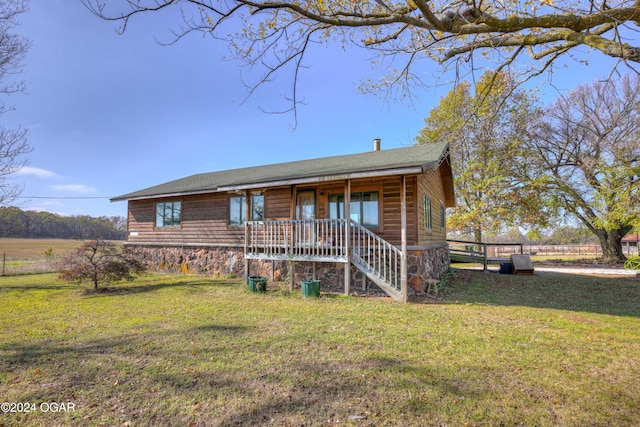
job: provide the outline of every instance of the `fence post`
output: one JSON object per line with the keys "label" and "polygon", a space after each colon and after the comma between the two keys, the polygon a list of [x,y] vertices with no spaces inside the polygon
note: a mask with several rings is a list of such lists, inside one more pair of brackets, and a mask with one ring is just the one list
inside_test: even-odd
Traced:
{"label": "fence post", "polygon": [[483,251],[484,263],[484,267],[483,271],[487,271],[488,267],[487,254],[487,244],[485,243],[483,243]]}
{"label": "fence post", "polygon": [[3,257],[2,270],[2,276],[5,276],[5,271],[6,257],[6,253],[3,253]]}

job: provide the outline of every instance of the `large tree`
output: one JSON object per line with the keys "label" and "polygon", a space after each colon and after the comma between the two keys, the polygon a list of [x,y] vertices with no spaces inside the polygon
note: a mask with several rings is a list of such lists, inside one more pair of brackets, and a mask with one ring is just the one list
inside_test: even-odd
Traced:
{"label": "large tree", "polygon": [[[21,71],[21,66],[30,45],[28,39],[14,32],[15,28],[19,25],[18,17],[27,11],[27,1],[10,0],[8,1],[0,1],[0,95],[6,95],[23,91],[25,86],[22,82],[13,80],[13,76]],[[21,187],[10,180],[11,176],[18,170],[26,164],[25,154],[31,150],[26,138],[26,130],[22,128],[10,128],[0,125],[0,204],[7,204],[16,198],[21,193]],[[0,98],[0,117],[11,110],[11,106],[6,105]]]}
{"label": "large tree", "polygon": [[472,233],[476,242],[483,242],[483,234],[495,234],[510,226],[538,223],[540,218],[548,218],[540,215],[541,205],[534,202],[538,198],[531,196],[532,188],[521,188],[514,179],[510,169],[513,160],[528,134],[528,127],[538,111],[537,100],[533,94],[522,89],[517,89],[510,75],[502,73],[495,75],[485,73],[473,90],[467,82],[460,84],[441,99],[439,105],[432,110],[425,121],[426,125],[415,140],[423,144],[445,141],[449,143],[452,154],[455,181],[456,207],[448,216],[448,228],[464,233]]}
{"label": "large tree", "polygon": [[533,184],[543,189],[552,208],[576,218],[598,238],[605,258],[612,260],[625,260],[620,241],[632,228],[640,226],[640,79],[637,75],[633,77],[625,76],[617,82],[601,81],[578,87],[566,96],[561,97],[547,109],[534,128],[532,137],[526,140],[520,160],[520,170],[524,184]]}
{"label": "large tree", "polygon": [[122,32],[136,15],[174,8],[178,9],[183,21],[180,27],[174,29],[175,41],[192,32],[201,32],[226,41],[234,54],[250,64],[263,67],[264,73],[257,84],[268,80],[279,70],[290,65],[294,68],[293,106],[296,102],[295,82],[306,52],[317,42],[332,42],[363,47],[388,60],[389,78],[374,80],[373,86],[412,91],[416,84],[424,84],[423,75],[414,69],[415,63],[426,58],[456,68],[466,66],[473,68],[480,62],[492,60],[497,71],[516,64],[523,77],[538,74],[552,66],[559,57],[573,54],[584,55],[580,50],[586,48],[634,67],[640,60],[640,46],[632,45],[640,25],[640,0],[528,0],[499,2],[476,0],[308,0],[81,0],[89,9],[103,18],[120,22]]}

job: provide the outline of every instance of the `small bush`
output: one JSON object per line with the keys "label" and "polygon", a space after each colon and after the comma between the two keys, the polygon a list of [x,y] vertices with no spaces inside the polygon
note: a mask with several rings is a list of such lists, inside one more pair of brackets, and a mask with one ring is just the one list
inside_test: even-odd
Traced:
{"label": "small bush", "polygon": [[135,276],[143,273],[146,269],[144,265],[133,257],[123,254],[117,246],[107,241],[96,239],[85,242],[78,248],[62,258],[58,264],[59,277],[63,280],[80,283],[87,281],[92,282],[96,290],[99,284],[110,284],[122,280],[133,280]]}
{"label": "small bush", "polygon": [[628,258],[623,266],[627,269],[634,270],[640,270],[640,256],[634,256]]}

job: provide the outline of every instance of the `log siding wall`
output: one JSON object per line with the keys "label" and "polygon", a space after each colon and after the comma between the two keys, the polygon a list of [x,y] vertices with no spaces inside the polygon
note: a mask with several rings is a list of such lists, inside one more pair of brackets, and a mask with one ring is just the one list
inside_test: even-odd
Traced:
{"label": "log siding wall", "polygon": [[[203,245],[239,247],[244,245],[244,227],[228,226],[229,197],[237,194],[213,193],[210,194],[158,199],[138,200],[128,201],[128,235],[127,240],[129,244],[182,245]],[[445,242],[445,231],[441,226],[440,205],[446,203],[441,176],[437,169],[421,175],[407,177],[407,245],[425,245]],[[295,195],[297,191],[314,189],[316,194],[316,218],[329,218],[329,196],[333,194],[344,194],[347,181],[337,181],[314,186],[283,187],[249,191],[245,193],[249,202],[252,194],[259,193],[265,195],[265,220],[287,220],[295,217]],[[351,180],[352,193],[376,190],[379,194],[379,215],[380,227],[372,231],[392,244],[399,246],[401,242],[401,204],[402,178],[398,176],[377,179]],[[155,228],[155,208],[156,202],[178,200],[182,202],[181,223],[180,227]],[[422,201],[425,194],[432,198],[432,230],[424,230],[424,211]]]}
{"label": "log siding wall", "polygon": [[[424,245],[439,243],[446,241],[446,226],[442,227],[443,217],[442,219],[441,207],[446,207],[446,203],[441,174],[439,170],[431,170],[418,177],[418,195],[417,202],[419,206],[418,213],[415,217],[418,224],[418,229],[417,244]],[[432,225],[431,229],[425,228],[425,214],[423,202],[425,196],[431,197],[431,205]]]}

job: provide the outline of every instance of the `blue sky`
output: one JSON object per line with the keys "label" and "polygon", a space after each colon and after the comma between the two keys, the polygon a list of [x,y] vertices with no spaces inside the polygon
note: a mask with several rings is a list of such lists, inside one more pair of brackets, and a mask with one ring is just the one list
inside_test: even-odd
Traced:
{"label": "blue sky", "polygon": [[[236,62],[221,60],[228,53],[225,44],[193,35],[172,46],[160,46],[155,40],[170,40],[169,29],[180,24],[179,14],[148,15],[132,21],[125,35],[116,34],[115,25],[93,16],[78,0],[32,0],[28,14],[22,16],[19,32],[33,41],[21,76],[27,84],[27,93],[10,96],[6,101],[16,109],[2,117],[6,126],[19,124],[28,129],[33,152],[28,155],[30,165],[15,176],[15,181],[24,185],[23,197],[15,203],[23,209],[44,210],[65,215],[126,216],[126,202],[110,203],[109,198],[196,173],[372,150],[374,138],[381,138],[383,150],[410,145],[441,96],[451,89],[435,63],[423,63],[423,75],[434,82],[431,89],[423,90],[412,103],[397,104],[357,93],[359,81],[376,75],[365,51],[319,46],[308,56],[298,91],[306,104],[298,108],[297,128],[292,132],[293,115],[264,114],[261,109],[279,108],[292,85],[285,75],[262,87],[244,103],[247,93],[243,80],[258,77]],[[594,53],[588,67],[572,62],[565,68],[558,66],[552,82],[563,91],[607,75],[613,61]],[[547,75],[536,80],[542,95],[552,100],[557,92],[547,85]]]}

